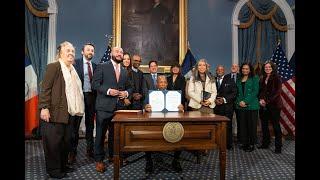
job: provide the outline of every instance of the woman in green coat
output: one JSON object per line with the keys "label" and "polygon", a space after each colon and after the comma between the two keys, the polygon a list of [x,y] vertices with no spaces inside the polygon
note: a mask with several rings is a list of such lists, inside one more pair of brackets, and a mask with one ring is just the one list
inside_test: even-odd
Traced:
{"label": "woman in green coat", "polygon": [[259,87],[259,77],[254,74],[253,66],[249,63],[242,63],[240,70],[240,76],[237,82],[237,86],[238,92],[236,100],[236,110],[237,108],[239,113],[240,131],[240,140],[244,151],[249,152],[253,151],[255,149],[254,147],[257,137],[257,125],[258,117],[259,103],[258,99]]}

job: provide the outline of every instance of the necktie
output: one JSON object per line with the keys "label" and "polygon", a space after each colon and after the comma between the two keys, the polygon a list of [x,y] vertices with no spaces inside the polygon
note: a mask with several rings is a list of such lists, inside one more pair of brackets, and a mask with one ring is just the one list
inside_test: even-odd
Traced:
{"label": "necktie", "polygon": [[236,82],[235,75],[236,74],[232,74],[232,78],[234,81],[235,82]]}
{"label": "necktie", "polygon": [[90,82],[92,82],[92,76],[93,76],[90,64],[91,63],[87,62],[88,68],[88,73]]}
{"label": "necktie", "polygon": [[117,64],[115,65],[116,71],[115,71],[117,82],[119,81],[120,73],[119,68],[119,64]]}
{"label": "necktie", "polygon": [[218,89],[220,88],[221,82],[221,78],[219,76],[217,81]]}
{"label": "necktie", "polygon": [[153,79],[154,86],[156,86],[156,75],[154,74],[152,75]]}

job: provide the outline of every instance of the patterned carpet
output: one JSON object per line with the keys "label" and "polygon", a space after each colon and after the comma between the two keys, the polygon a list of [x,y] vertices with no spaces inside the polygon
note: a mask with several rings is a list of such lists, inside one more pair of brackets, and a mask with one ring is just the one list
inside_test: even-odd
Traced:
{"label": "patterned carpet", "polygon": [[[266,180],[283,179],[287,180],[291,179],[295,179],[295,141],[291,139],[286,139],[283,143],[282,154],[273,154],[274,146],[270,146],[270,149],[257,149],[252,152],[245,152],[237,147],[227,151],[226,179],[234,180],[239,179],[247,180],[254,179],[254,180],[261,179]],[[154,166],[155,168],[154,173],[147,175],[144,170],[145,164],[144,153],[140,152],[133,155],[128,158],[129,163],[120,169],[120,179],[164,179],[168,180],[185,179],[219,179],[219,158],[217,150],[210,150],[207,155],[202,156],[200,164],[196,164],[196,158],[191,152],[183,151],[181,155],[181,165],[184,170],[180,173],[174,172],[171,168],[171,162],[173,158],[173,153],[169,152],[161,153],[157,153],[153,155]],[[48,179],[45,170],[45,166],[43,150],[41,141],[37,140],[25,140],[25,180],[39,180]],[[68,174],[69,177],[63,179],[81,179],[85,180],[92,179],[113,179],[113,165],[108,163],[107,171],[102,174],[95,171],[95,162],[87,159],[85,155],[85,140],[80,138],[78,149],[77,163],[73,167],[77,170]]]}

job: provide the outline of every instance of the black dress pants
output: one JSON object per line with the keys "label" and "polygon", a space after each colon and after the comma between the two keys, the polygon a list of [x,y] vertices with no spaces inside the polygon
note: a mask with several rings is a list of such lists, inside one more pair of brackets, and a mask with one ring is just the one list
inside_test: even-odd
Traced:
{"label": "black dress pants", "polygon": [[228,117],[231,120],[227,122],[227,147],[231,147],[233,144],[233,139],[232,126],[233,110],[233,109],[229,107],[228,109],[226,105],[218,105],[220,106],[216,106],[215,110],[214,108],[214,113],[218,115],[220,115]]}
{"label": "black dress pants", "polygon": [[70,145],[71,133],[71,128],[70,123],[68,124],[49,122],[42,121],[42,139],[44,151],[46,168],[47,173],[53,175],[59,174],[65,172],[67,163],[68,153],[71,149]]}
{"label": "black dress pants", "polygon": [[98,162],[103,161],[105,157],[104,145],[105,135],[108,128],[109,133],[108,134],[108,147],[109,157],[113,157],[113,143],[114,129],[113,124],[111,121],[114,115],[113,112],[99,111],[97,111],[96,116],[96,137],[94,147],[94,158],[96,162]]}
{"label": "black dress pants", "polygon": [[239,119],[241,132],[240,137],[241,135],[241,141],[243,144],[244,145],[254,145],[256,141],[257,137],[257,126],[258,114],[258,110],[245,110],[239,109],[238,112]]}
{"label": "black dress pants", "polygon": [[85,124],[86,130],[85,135],[87,147],[87,150],[93,150],[94,148],[94,140],[93,136],[94,124],[95,104],[95,98],[94,93],[90,92],[84,92],[85,113]]}
{"label": "black dress pants", "polygon": [[71,141],[70,139],[71,148],[70,152],[74,154],[75,156],[77,153],[77,148],[79,140],[79,129],[82,118],[82,116],[70,116],[69,119],[69,121],[71,129]]}
{"label": "black dress pants", "polygon": [[271,144],[270,143],[269,120],[272,122],[275,138],[275,148],[279,148],[278,149],[282,147],[282,134],[279,122],[280,118],[280,113],[281,109],[272,106],[268,106],[265,108],[261,108],[259,112],[260,113],[260,117],[262,130],[262,135],[263,137],[262,144],[267,145]]}

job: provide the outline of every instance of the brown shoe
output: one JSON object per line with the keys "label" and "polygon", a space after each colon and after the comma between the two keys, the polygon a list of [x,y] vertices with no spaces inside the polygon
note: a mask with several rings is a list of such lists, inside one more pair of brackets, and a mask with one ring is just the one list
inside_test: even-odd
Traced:
{"label": "brown shoe", "polygon": [[74,153],[70,152],[68,156],[68,164],[74,164],[76,160],[76,155]]}
{"label": "brown shoe", "polygon": [[102,162],[96,162],[96,170],[97,172],[104,173],[106,169],[106,167],[104,163]]}

